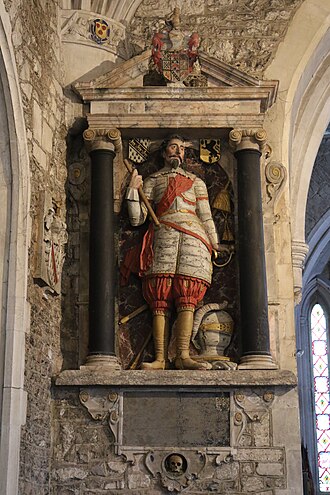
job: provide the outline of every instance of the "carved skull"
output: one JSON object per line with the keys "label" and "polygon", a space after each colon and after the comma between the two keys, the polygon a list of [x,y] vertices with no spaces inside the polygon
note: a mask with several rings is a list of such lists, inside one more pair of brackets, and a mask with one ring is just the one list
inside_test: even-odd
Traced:
{"label": "carved skull", "polygon": [[172,454],[169,459],[169,466],[170,470],[172,473],[181,474],[183,471],[183,460],[181,456],[176,454]]}

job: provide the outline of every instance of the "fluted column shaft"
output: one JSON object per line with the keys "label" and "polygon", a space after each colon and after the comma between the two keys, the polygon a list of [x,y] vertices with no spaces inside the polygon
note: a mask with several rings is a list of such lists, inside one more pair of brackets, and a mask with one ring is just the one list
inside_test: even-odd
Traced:
{"label": "fluted column shaft", "polygon": [[91,366],[109,366],[115,369],[120,368],[115,351],[115,302],[116,286],[114,237],[115,233],[113,180],[113,161],[116,155],[114,139],[120,132],[116,130],[108,131],[87,129],[83,134],[88,147],[91,159],[91,192],[90,225],[89,281],[89,350],[86,365]]}
{"label": "fluted column shaft", "polygon": [[261,150],[266,140],[265,131],[239,131],[235,130],[230,133],[231,143],[234,149],[237,163],[238,208],[239,256],[240,297],[241,319],[242,358],[239,367],[246,369],[262,369],[275,367],[270,354],[267,289],[264,238],[263,225],[260,165]]}

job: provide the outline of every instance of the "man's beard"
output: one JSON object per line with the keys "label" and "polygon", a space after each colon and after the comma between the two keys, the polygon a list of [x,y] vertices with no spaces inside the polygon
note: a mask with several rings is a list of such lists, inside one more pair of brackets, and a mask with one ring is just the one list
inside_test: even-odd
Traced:
{"label": "man's beard", "polygon": [[179,156],[173,156],[175,157],[170,157],[170,163],[171,167],[175,169],[181,166],[182,166],[183,163],[181,157]]}

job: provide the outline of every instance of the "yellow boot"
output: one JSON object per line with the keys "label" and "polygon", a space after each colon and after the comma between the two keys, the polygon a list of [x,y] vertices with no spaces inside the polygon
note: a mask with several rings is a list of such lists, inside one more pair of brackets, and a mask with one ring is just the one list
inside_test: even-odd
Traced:
{"label": "yellow boot", "polygon": [[198,362],[194,360],[190,357],[189,348],[193,325],[193,319],[194,313],[192,309],[185,309],[179,310],[176,324],[176,352],[175,367],[179,369],[200,370],[211,369],[212,366],[205,362]]}
{"label": "yellow boot", "polygon": [[146,362],[141,363],[141,370],[163,370],[168,368],[168,355],[169,325],[169,320],[167,316],[157,314],[153,316],[153,334],[155,353],[155,359],[152,363]]}

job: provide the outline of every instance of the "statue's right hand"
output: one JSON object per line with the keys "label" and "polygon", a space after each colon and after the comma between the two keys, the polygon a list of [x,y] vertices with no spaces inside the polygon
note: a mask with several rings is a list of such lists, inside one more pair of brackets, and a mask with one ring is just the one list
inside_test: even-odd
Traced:
{"label": "statue's right hand", "polygon": [[142,175],[139,175],[137,170],[135,169],[134,169],[132,174],[129,186],[130,188],[137,189],[141,186],[142,188],[143,184]]}

